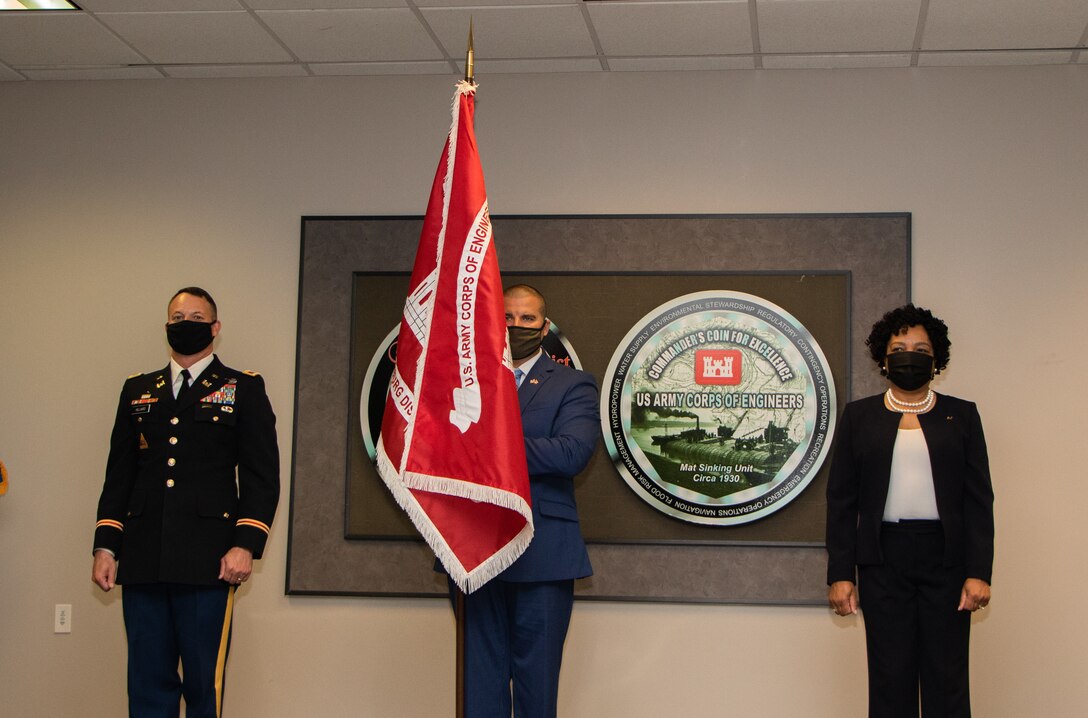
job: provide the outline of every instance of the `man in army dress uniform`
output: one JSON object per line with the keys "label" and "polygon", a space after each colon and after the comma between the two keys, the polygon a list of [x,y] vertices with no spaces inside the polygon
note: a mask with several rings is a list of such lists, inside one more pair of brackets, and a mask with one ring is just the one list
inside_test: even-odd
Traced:
{"label": "man in army dress uniform", "polygon": [[[171,348],[170,364],[162,370],[132,376],[124,383],[112,433],[104,485],[98,507],[92,579],[104,592],[123,584],[122,604],[127,636],[129,714],[135,718],[177,718],[184,694],[187,718],[220,717],[235,590],[251,576],[254,559],[260,559],[279,500],[279,460],[274,415],[261,376],[228,368],[212,353],[212,342],[220,329],[215,302],[205,290],[190,286],[175,293],[168,306],[167,340]],[[180,658],[183,678],[177,673]]]}

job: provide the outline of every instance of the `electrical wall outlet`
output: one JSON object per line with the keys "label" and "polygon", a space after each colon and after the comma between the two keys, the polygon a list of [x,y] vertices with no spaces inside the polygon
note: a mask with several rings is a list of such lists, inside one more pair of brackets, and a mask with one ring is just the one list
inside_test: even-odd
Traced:
{"label": "electrical wall outlet", "polygon": [[66,634],[71,633],[71,614],[72,608],[71,604],[56,604],[55,607],[54,633],[61,634]]}

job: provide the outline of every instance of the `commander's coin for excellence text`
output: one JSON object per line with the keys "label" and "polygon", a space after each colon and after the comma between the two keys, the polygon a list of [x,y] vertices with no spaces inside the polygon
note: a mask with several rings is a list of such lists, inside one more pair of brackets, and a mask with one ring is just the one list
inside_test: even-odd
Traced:
{"label": "commander's coin for excellence text", "polygon": [[601,395],[602,425],[606,446],[621,476],[638,496],[659,511],[690,523],[733,526],[766,517],[795,499],[814,478],[828,452],[835,421],[836,394],[830,368],[820,348],[805,327],[784,309],[758,296],[732,291],[706,291],[681,296],[650,311],[624,337],[608,366]]}

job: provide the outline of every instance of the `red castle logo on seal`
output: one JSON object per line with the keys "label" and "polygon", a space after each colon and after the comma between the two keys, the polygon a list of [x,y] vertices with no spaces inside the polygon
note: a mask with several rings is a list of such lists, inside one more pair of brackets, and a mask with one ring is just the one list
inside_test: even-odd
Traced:
{"label": "red castle logo on seal", "polygon": [[696,385],[740,385],[742,378],[742,354],[740,350],[707,350],[696,350],[694,364]]}

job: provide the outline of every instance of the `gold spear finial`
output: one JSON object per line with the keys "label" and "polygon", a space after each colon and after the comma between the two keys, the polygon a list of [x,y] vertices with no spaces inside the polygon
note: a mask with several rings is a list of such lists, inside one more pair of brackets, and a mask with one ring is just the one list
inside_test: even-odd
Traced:
{"label": "gold spear finial", "polygon": [[472,20],[470,16],[470,26],[468,34],[468,42],[465,69],[465,81],[474,85],[474,62],[473,31]]}

